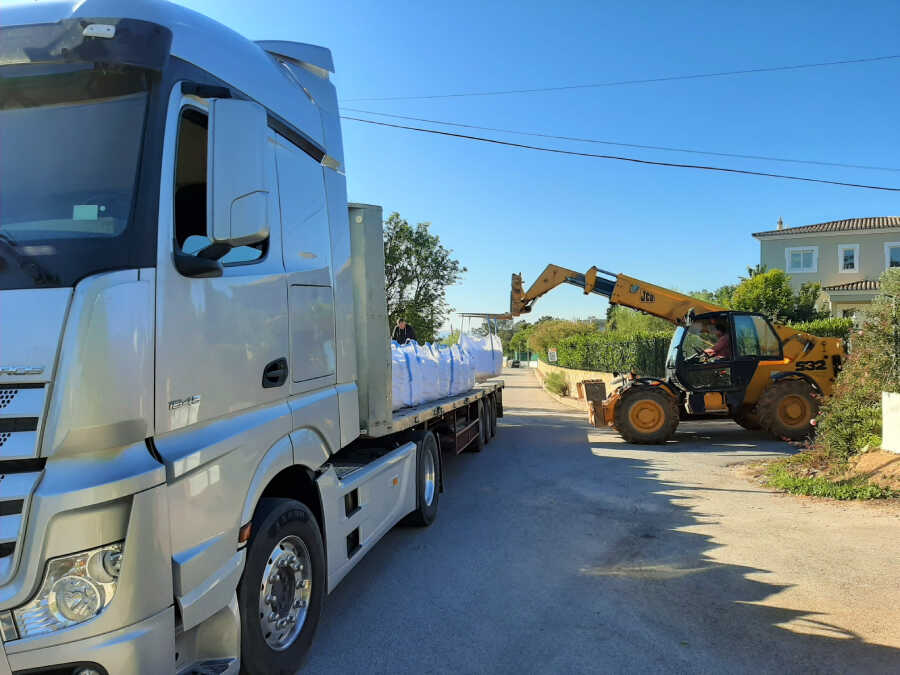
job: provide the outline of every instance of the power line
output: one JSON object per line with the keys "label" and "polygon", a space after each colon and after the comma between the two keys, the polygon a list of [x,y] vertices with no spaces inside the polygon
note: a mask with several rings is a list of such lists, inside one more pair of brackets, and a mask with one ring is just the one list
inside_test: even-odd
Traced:
{"label": "power line", "polygon": [[689,153],[694,154],[770,161],[847,168],[900,172],[900,168],[862,165],[811,160],[805,160],[765,156],[710,151],[664,146],[645,145],[610,141],[588,138],[564,136],[542,133],[474,125],[465,123],[452,122],[400,115],[352,108],[343,108],[343,110],[353,112],[399,119],[472,129],[569,141],[599,144],[642,149]]}
{"label": "power line", "polygon": [[381,97],[364,97],[343,99],[343,102],[419,100],[468,97],[477,97],[535,93],[584,89],[678,81],[751,74],[797,70],[840,65],[868,63],[896,59],[900,58],[900,54],[864,58],[769,67],[761,67],[737,70],[626,80],[611,81],[595,83],[536,88],[426,95]]}
{"label": "power line", "polygon": [[438,130],[415,127],[342,115],[342,119],[380,126],[445,136],[505,146],[566,155],[623,161],[640,164],[676,168],[684,168],[782,179],[883,191],[900,192],[900,188],[896,187],[877,186],[830,180],[722,167],[665,162],[621,156],[582,152],[522,144],[505,141]]}

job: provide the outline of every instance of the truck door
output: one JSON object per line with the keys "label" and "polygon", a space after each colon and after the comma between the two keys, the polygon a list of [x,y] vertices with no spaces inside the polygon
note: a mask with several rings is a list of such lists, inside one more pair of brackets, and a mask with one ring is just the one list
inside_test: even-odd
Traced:
{"label": "truck door", "polygon": [[[265,182],[269,194],[262,191],[269,227],[269,237],[250,246],[237,246],[218,261],[223,265],[219,276],[205,276],[202,270],[211,241],[207,234],[207,184],[217,168],[215,162],[228,163],[227,140],[219,138],[215,159],[208,156],[210,144],[209,106],[202,99],[184,96],[177,108],[170,104],[169,125],[177,124],[177,130],[167,130],[167,158],[172,164],[168,180],[164,167],[161,195],[159,253],[157,272],[156,387],[156,426],[157,436],[286,398],[288,344],[288,304],[281,248],[274,153],[274,132],[268,129],[245,129],[242,133],[262,136],[253,140],[263,146]],[[226,178],[213,185],[213,190],[238,190],[233,177],[240,167],[219,165]],[[232,214],[243,196],[235,194],[231,203]]]}

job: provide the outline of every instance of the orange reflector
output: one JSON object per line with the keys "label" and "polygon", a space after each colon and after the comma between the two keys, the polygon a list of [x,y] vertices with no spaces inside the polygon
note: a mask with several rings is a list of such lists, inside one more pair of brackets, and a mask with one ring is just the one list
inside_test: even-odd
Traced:
{"label": "orange reflector", "polygon": [[252,523],[248,523],[240,528],[239,532],[238,543],[245,543],[249,540],[251,533],[251,529]]}
{"label": "orange reflector", "polygon": [[399,485],[399,479],[398,477],[394,477],[392,482],[395,487]]}

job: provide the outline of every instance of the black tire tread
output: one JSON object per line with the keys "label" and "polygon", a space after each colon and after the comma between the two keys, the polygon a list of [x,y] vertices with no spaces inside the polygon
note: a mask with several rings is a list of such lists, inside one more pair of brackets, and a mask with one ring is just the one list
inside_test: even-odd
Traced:
{"label": "black tire tread", "polygon": [[[677,402],[673,396],[659,386],[650,387],[646,386],[633,386],[621,393],[621,397],[616,406],[614,416],[614,425],[619,434],[629,443],[644,444],[659,444],[664,443],[672,438],[680,420]],[[642,398],[653,398],[663,405],[663,409],[668,411],[667,419],[659,430],[651,434],[645,434],[635,431],[631,426],[628,420],[627,411],[633,403]]]}
{"label": "black tire tread", "polygon": [[804,380],[798,378],[780,380],[770,385],[761,395],[757,405],[757,409],[762,427],[776,438],[782,440],[800,441],[810,436],[815,428],[811,423],[801,430],[791,429],[780,424],[777,414],[778,405],[780,400],[789,394],[806,396],[811,403],[813,419],[818,414],[819,403],[812,386]]}

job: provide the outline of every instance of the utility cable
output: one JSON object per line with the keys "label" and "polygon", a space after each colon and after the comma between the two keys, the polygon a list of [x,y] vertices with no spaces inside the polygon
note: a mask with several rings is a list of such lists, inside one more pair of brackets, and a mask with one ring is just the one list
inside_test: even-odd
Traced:
{"label": "utility cable", "polygon": [[722,167],[665,162],[621,156],[582,152],[515,143],[511,142],[438,130],[415,127],[342,115],[342,119],[373,125],[444,136],[498,145],[566,155],[623,161],[639,164],[675,168],[682,168],[774,178],[882,191],[900,192],[900,188],[896,187],[879,186],[821,179]]}
{"label": "utility cable", "polygon": [[900,54],[874,57],[769,67],[761,67],[727,71],[691,74],[627,80],[610,81],[597,83],[568,85],[561,86],[520,89],[409,96],[373,97],[362,97],[343,99],[342,102],[419,100],[470,97],[477,97],[536,93],[609,87],[711,78],[750,74],[788,71],[840,65],[858,64],[900,59]]}
{"label": "utility cable", "polygon": [[725,157],[791,163],[858,169],[900,172],[900,168],[875,166],[811,160],[805,160],[765,156],[710,151],[664,146],[645,145],[586,138],[555,135],[543,133],[474,125],[465,123],[451,122],[351,108],[343,108],[344,111],[441,125],[480,130],[569,141],[608,145],[623,147]]}

